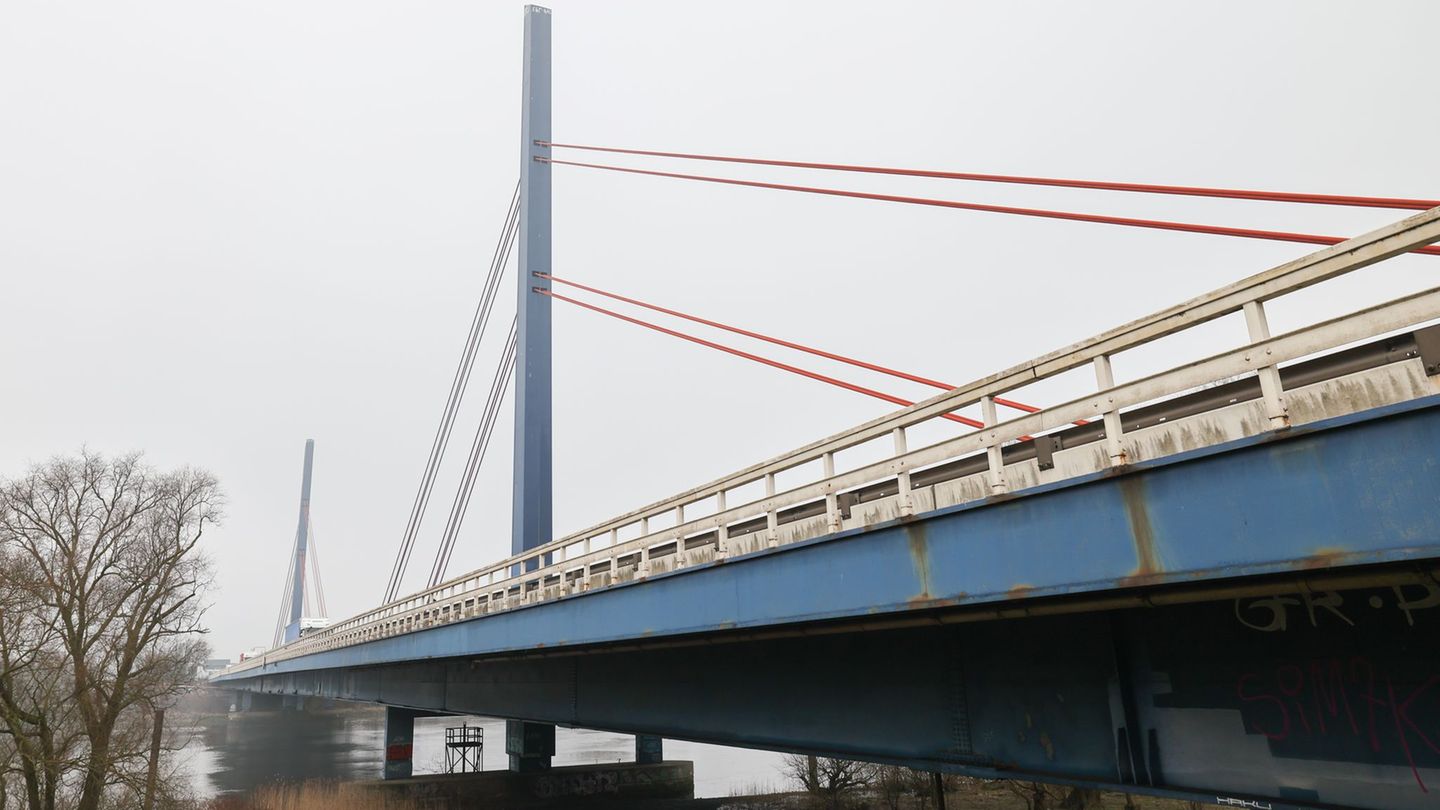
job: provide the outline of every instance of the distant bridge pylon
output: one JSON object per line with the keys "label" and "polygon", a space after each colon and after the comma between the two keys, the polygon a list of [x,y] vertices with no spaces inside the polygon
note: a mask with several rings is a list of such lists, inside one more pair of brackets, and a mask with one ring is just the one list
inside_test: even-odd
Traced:
{"label": "distant bridge pylon", "polygon": [[[328,624],[327,611],[320,574],[317,549],[310,511],[311,489],[314,452],[314,439],[307,439],[305,446],[300,507],[299,515],[288,572],[274,634],[274,645],[294,640],[300,636],[302,630],[311,626],[322,627]],[[309,575],[307,578],[307,559],[309,564]]]}

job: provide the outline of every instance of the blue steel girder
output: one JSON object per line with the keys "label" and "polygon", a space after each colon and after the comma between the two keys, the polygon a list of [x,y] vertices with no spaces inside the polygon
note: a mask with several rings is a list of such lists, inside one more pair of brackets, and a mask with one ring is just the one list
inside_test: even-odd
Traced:
{"label": "blue steel girder", "polygon": [[475,659],[451,659],[261,676],[243,688],[650,734],[728,744],[884,761],[982,776],[1073,782],[1197,798],[1258,802],[1260,807],[1422,808],[1432,806],[1428,791],[1440,782],[1440,695],[1435,648],[1440,636],[1440,585],[1413,580],[1404,585],[1342,591],[1295,593],[1130,610],[764,639],[715,633],[711,643],[669,643]]}
{"label": "blue steel girder", "polygon": [[889,617],[938,608],[1013,608],[1037,597],[1104,595],[1144,586],[1192,584],[1269,574],[1306,573],[1376,563],[1440,558],[1440,397],[1430,397],[1169,457],[862,529],[845,532],[551,601],[265,665],[267,673],[588,645],[837,619]]}
{"label": "blue steel girder", "polygon": [[[830,753],[987,775],[1024,776],[1253,799],[1280,806],[1425,807],[1440,775],[1440,609],[1440,589],[1431,577],[1440,548],[1440,397],[1432,397],[1031,490],[549,602],[272,664],[233,680],[238,689],[325,696],[778,749]],[[1290,593],[1272,584],[1266,595],[1107,613],[1092,604],[1147,593],[1158,605],[1185,588],[1245,588],[1250,582],[1405,569],[1393,585],[1378,572],[1366,590]],[[978,622],[977,615],[1078,602],[1073,614]]]}

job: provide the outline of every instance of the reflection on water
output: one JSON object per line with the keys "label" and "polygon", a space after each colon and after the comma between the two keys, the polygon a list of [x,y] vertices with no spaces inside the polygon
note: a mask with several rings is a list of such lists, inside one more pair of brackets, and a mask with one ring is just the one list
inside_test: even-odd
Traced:
{"label": "reflection on water", "polygon": [[[211,716],[195,728],[182,756],[196,792],[203,796],[248,790],[262,784],[311,778],[380,779],[383,762],[384,710],[378,707],[356,706],[333,710],[315,711],[248,712]],[[696,797],[724,796],[782,785],[779,754],[695,743],[665,740],[665,758],[694,761]],[[483,769],[502,770],[508,765],[504,749],[504,722],[488,718],[420,718],[415,725],[414,765],[416,774],[445,772],[444,728],[466,724],[484,729]],[[633,761],[634,737],[606,732],[558,728],[555,766]]]}
{"label": "reflection on water", "polygon": [[293,781],[307,778],[370,779],[381,775],[384,710],[321,712],[243,712],[207,719],[197,730],[184,751],[195,789],[203,795],[242,791],[274,781]]}

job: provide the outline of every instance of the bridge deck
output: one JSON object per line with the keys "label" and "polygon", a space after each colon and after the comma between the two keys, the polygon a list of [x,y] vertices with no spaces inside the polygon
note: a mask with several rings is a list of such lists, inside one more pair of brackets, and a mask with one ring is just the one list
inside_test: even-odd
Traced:
{"label": "bridge deck", "polygon": [[1437,615],[1440,604],[1440,396],[1430,396],[1027,490],[600,589],[343,647],[263,663],[218,679],[241,690],[358,700],[431,711],[476,714],[880,761],[981,776],[1067,781],[1262,807],[1425,808],[1440,777],[1440,752],[1427,747],[1440,723]]}
{"label": "bridge deck", "polygon": [[[1440,611],[1440,571],[1440,330],[1440,286],[1271,337],[1265,303],[1440,239],[1440,207],[1278,267],[704,485],[344,621],[226,671],[217,680],[244,690],[373,701],[421,710],[477,714],[874,760],[989,776],[1022,776],[1163,791],[1245,807],[1425,808],[1440,776]],[[1117,385],[1110,358],[1165,336],[1241,312],[1248,338],[1235,349]],[[994,399],[1020,387],[1092,365],[1097,391],[1008,421],[998,421]],[[911,450],[907,430],[976,404],[986,427]],[[871,442],[889,445],[881,460],[837,470],[836,454]],[[820,475],[782,491],[776,476],[818,467]],[[737,506],[726,501],[757,484],[766,493]]]}
{"label": "bridge deck", "polygon": [[1432,396],[1131,465],[1121,474],[1102,472],[797,543],[481,616],[440,623],[426,629],[287,659],[270,660],[217,679],[451,657],[480,656],[849,619],[893,627],[902,616],[923,622],[952,620],[936,609],[966,609],[953,618],[1026,614],[1022,601],[1166,585],[1185,585],[1278,573],[1313,576],[1327,569],[1440,557],[1440,396]]}
{"label": "bridge deck", "polygon": [[[1277,437],[1338,417],[1433,395],[1440,370],[1440,335],[1434,326],[1359,348],[1373,360],[1358,363],[1346,347],[1440,318],[1440,288],[1433,288],[1274,337],[1270,336],[1263,303],[1440,239],[1440,209],[1434,209],[1254,276],[775,459],[339,623],[232,669],[232,675],[291,659],[383,642],[452,623],[567,599],[591,591],[735,559],[818,538],[889,532],[888,520],[942,519],[953,506],[993,505],[1019,491],[1046,492],[1059,482],[1084,489],[1097,475],[1118,477],[1114,495],[1122,506],[1140,500],[1136,463],[1184,459],[1192,451],[1220,448],[1242,437]],[[1144,584],[1166,565],[1158,553],[1146,548],[1154,521],[1133,509],[1122,519],[1133,542],[1131,568],[1093,567],[1085,538],[1074,548],[1048,550],[1063,557],[1068,578],[1051,578],[1043,560],[1028,560],[1024,568],[1000,568],[1010,595],[1058,592],[1107,579],[1114,584]],[[1117,385],[1111,373],[1111,355],[1243,310],[1249,343],[1165,372]],[[1007,421],[998,421],[994,398],[1018,386],[1091,364],[1100,392]],[[987,427],[911,450],[906,430],[976,402],[982,406]],[[837,473],[835,453],[879,440],[894,443],[888,458]],[[776,475],[814,464],[824,469],[818,480],[777,492]],[[905,598],[922,602],[992,593],[984,589],[939,590],[921,586]],[[763,481],[766,495],[738,506],[727,505],[727,494]],[[528,644],[563,644],[573,633],[529,636]],[[1199,398],[1209,404],[1165,416],[1169,407]],[[1346,374],[1315,374],[1312,367],[1336,362]],[[1251,561],[1241,555],[1229,573],[1242,574]],[[708,505],[710,514],[695,519],[685,509]],[[1086,502],[1074,500],[1075,520],[1085,519]],[[1069,424],[1100,417],[1077,435]],[[673,525],[654,530],[651,521],[673,516]],[[1340,542],[1329,559],[1339,561],[1349,546]],[[865,589],[865,583],[847,582],[837,590]],[[424,643],[414,638],[396,643],[403,648]],[[867,609],[884,613],[884,603],[871,603]],[[771,617],[792,622],[803,613]],[[627,527],[640,536],[621,539]],[[716,619],[743,623],[741,616]]]}

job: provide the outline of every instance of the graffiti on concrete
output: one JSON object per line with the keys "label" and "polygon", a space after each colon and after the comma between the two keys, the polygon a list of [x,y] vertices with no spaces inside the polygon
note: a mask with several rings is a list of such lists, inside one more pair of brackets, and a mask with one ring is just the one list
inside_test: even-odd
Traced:
{"label": "graffiti on concrete", "polygon": [[562,769],[537,775],[532,783],[534,795],[544,800],[562,797],[623,796],[642,796],[665,790],[674,785],[691,783],[688,766],[674,765],[661,766],[652,765],[644,767],[622,766],[611,768]]}
{"label": "graffiti on concrete", "polygon": [[1355,590],[1295,592],[1196,605],[1164,615],[1145,614],[1148,662],[1164,676],[1151,696],[1155,708],[1231,710],[1235,713],[1238,732],[1262,740],[1276,763],[1278,784],[1311,785],[1327,762],[1390,767],[1417,792],[1432,794],[1440,759],[1440,585],[1414,579],[1404,584]]}
{"label": "graffiti on concrete", "polygon": [[541,798],[595,796],[619,793],[619,781],[614,771],[587,771],[577,773],[573,772],[542,776],[534,781],[535,794]]}
{"label": "graffiti on concrete", "polygon": [[1408,626],[1415,626],[1417,612],[1440,606],[1440,586],[1426,581],[1413,584],[1391,586],[1389,593],[1378,591],[1365,593],[1362,600],[1357,602],[1353,595],[1349,604],[1345,592],[1331,591],[1235,599],[1233,604],[1235,617],[1244,627],[1261,632],[1282,632],[1291,628],[1296,620],[1314,628],[1324,627],[1327,623],[1355,627],[1357,618],[1365,622],[1372,614],[1389,614],[1378,618],[1401,618]]}
{"label": "graffiti on concrete", "polygon": [[1398,683],[1386,668],[1361,655],[1346,659],[1334,658],[1280,664],[1240,675],[1236,682],[1236,697],[1241,701],[1246,730],[1280,743],[1303,737],[1302,744],[1332,748],[1335,737],[1345,737],[1363,744],[1373,754],[1399,758],[1409,767],[1421,791],[1429,792],[1417,769],[1418,754],[1440,755],[1436,740],[1440,714],[1436,709],[1440,674],[1433,674],[1419,683]]}

